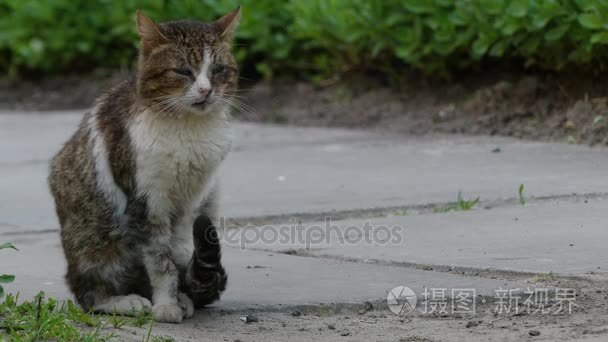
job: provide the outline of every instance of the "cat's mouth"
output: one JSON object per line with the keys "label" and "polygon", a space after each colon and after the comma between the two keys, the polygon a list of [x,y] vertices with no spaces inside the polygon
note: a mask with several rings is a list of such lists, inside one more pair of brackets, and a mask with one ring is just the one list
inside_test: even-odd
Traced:
{"label": "cat's mouth", "polygon": [[208,100],[206,99],[201,101],[193,103],[192,106],[199,109],[205,109],[208,103]]}

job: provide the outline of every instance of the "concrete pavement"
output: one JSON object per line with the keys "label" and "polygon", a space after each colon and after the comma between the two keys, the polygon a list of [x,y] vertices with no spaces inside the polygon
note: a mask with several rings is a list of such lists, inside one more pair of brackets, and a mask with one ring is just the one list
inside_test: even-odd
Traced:
{"label": "concrete pavement", "polygon": [[[407,285],[420,295],[424,287],[447,288],[475,288],[480,295],[493,296],[495,289],[533,286],[531,273],[554,273],[560,276],[604,276],[608,261],[604,246],[608,233],[604,226],[608,204],[608,149],[523,141],[508,138],[455,136],[401,137],[371,132],[309,128],[291,128],[237,123],[235,128],[238,139],[222,170],[222,211],[227,218],[254,218],[259,226],[225,230],[236,233],[265,231],[276,234],[286,225],[293,224],[291,216],[302,219],[305,227],[324,226],[323,217],[332,213],[345,219],[331,221],[336,226],[329,243],[313,245],[307,250],[305,242],[285,243],[253,241],[243,250],[224,241],[224,261],[230,275],[229,287],[222,300],[214,306],[221,310],[279,310],[302,306],[355,304],[370,301],[380,304],[392,286]],[[0,115],[0,241],[12,241],[20,248],[20,252],[1,250],[0,272],[18,276],[6,289],[30,297],[42,289],[53,297],[70,298],[63,281],[64,264],[57,232],[58,227],[46,185],[47,161],[78,124],[81,112]],[[351,229],[346,235],[347,226],[362,227],[367,223],[374,229],[380,226],[401,227],[401,239],[387,243],[342,243],[334,237],[362,234],[362,230]],[[440,207],[454,200],[460,191],[469,199],[479,196],[483,202],[471,211],[442,212],[407,210],[425,205]],[[518,184],[524,184],[528,203],[522,207],[516,201]]]}
{"label": "concrete pavement", "polygon": [[[381,266],[333,260],[327,260],[256,251],[224,248],[223,261],[229,275],[229,286],[221,301],[214,306],[223,310],[262,309],[278,309],[299,306],[340,304],[338,305],[360,304],[366,301],[379,302],[386,299],[387,292],[397,285],[406,284],[420,295],[425,287],[451,288],[475,288],[478,295],[492,297],[497,288],[514,288],[524,286],[523,282],[475,277],[462,277],[455,274],[441,273],[407,269],[396,266]],[[60,246],[58,234],[54,233],[34,234],[11,239],[20,248],[20,252],[2,251],[1,272],[17,276],[15,282],[6,286],[8,292],[20,292],[21,298],[31,298],[41,290],[50,296],[63,299],[72,298],[63,280],[65,272],[65,263]]]}
{"label": "concrete pavement", "polygon": [[[451,202],[455,200],[460,190],[468,199],[478,196],[487,201],[516,197],[519,184],[525,184],[526,196],[552,196],[576,193],[608,193],[608,182],[604,176],[608,165],[608,154],[600,148],[522,141],[505,138],[446,136],[408,138],[358,131],[279,127],[240,124],[235,126],[237,141],[221,172],[223,213],[229,217],[259,217],[297,213],[312,213]],[[0,199],[0,224],[3,230],[46,230],[56,228],[51,199],[46,188],[48,160],[73,131],[79,122],[81,112],[18,115],[0,115],[0,187],[4,195]]]}
{"label": "concrete pavement", "polygon": [[[329,230],[326,222],[305,222],[302,235],[309,238],[283,243],[278,237],[272,244],[257,238],[255,234],[241,234],[227,240],[239,248],[244,245],[248,248],[271,251],[294,251],[298,254],[337,259],[355,260],[360,262],[416,266],[433,265],[437,268],[472,268],[480,270],[492,270],[537,273],[555,273],[567,276],[583,276],[590,273],[605,272],[608,268],[606,216],[608,212],[608,200],[595,198],[588,200],[549,200],[524,206],[517,205],[497,208],[455,212],[332,221]],[[288,229],[289,225],[272,225],[262,228],[266,230]],[[363,238],[365,224],[369,225],[368,240]],[[266,232],[266,237],[272,237],[271,232]]]}

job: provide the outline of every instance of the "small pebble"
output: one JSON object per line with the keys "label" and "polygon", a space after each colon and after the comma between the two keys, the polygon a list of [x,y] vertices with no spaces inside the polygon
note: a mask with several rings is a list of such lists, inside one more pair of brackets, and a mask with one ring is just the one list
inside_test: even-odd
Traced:
{"label": "small pebble", "polygon": [[259,321],[257,317],[253,315],[245,315],[247,316],[242,316],[240,319],[246,323],[258,322]]}
{"label": "small pebble", "polygon": [[364,310],[367,311],[372,311],[374,310],[374,306],[369,302],[365,302],[364,305]]}
{"label": "small pebble", "polygon": [[466,324],[466,328],[470,328],[475,327],[479,325],[479,322],[475,321],[470,321]]}
{"label": "small pebble", "polygon": [[350,334],[350,332],[346,329],[345,329],[340,332],[340,336],[349,336]]}
{"label": "small pebble", "polygon": [[541,334],[540,331],[536,330],[530,330],[529,333],[530,336],[539,336]]}
{"label": "small pebble", "polygon": [[296,317],[300,316],[303,314],[300,311],[296,310],[295,310],[291,312],[291,316]]}
{"label": "small pebble", "polygon": [[335,330],[335,328],[336,330],[335,325],[331,324],[329,324],[328,323],[327,328],[331,330]]}

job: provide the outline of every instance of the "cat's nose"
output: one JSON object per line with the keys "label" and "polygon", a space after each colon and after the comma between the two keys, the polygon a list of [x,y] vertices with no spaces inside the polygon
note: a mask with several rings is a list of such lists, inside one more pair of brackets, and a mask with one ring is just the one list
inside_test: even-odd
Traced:
{"label": "cat's nose", "polygon": [[199,93],[202,98],[206,99],[210,94],[212,90],[209,88],[205,88],[199,87],[198,90]]}

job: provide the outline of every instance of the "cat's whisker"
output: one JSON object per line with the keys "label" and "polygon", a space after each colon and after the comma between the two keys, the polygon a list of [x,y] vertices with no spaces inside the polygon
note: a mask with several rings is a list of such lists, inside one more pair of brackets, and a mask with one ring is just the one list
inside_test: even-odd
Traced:
{"label": "cat's whisker", "polygon": [[218,97],[218,101],[226,105],[231,107],[233,110],[232,115],[237,118],[242,119],[245,121],[259,121],[259,118],[255,109],[248,105],[241,102],[236,99],[224,97]]}
{"label": "cat's whisker", "polygon": [[180,103],[178,99],[174,96],[165,96],[167,97],[163,100],[155,102],[152,105],[148,106],[148,109],[162,116],[167,116],[171,113],[175,112],[177,108]]}
{"label": "cat's whisker", "polygon": [[242,92],[248,92],[254,89],[255,88],[242,88],[233,90],[227,91],[225,91],[224,94],[230,94]]}
{"label": "cat's whisker", "polygon": [[223,100],[240,108],[245,109],[251,111],[255,111],[255,109],[247,104],[239,100],[234,98],[230,98],[222,97]]}

